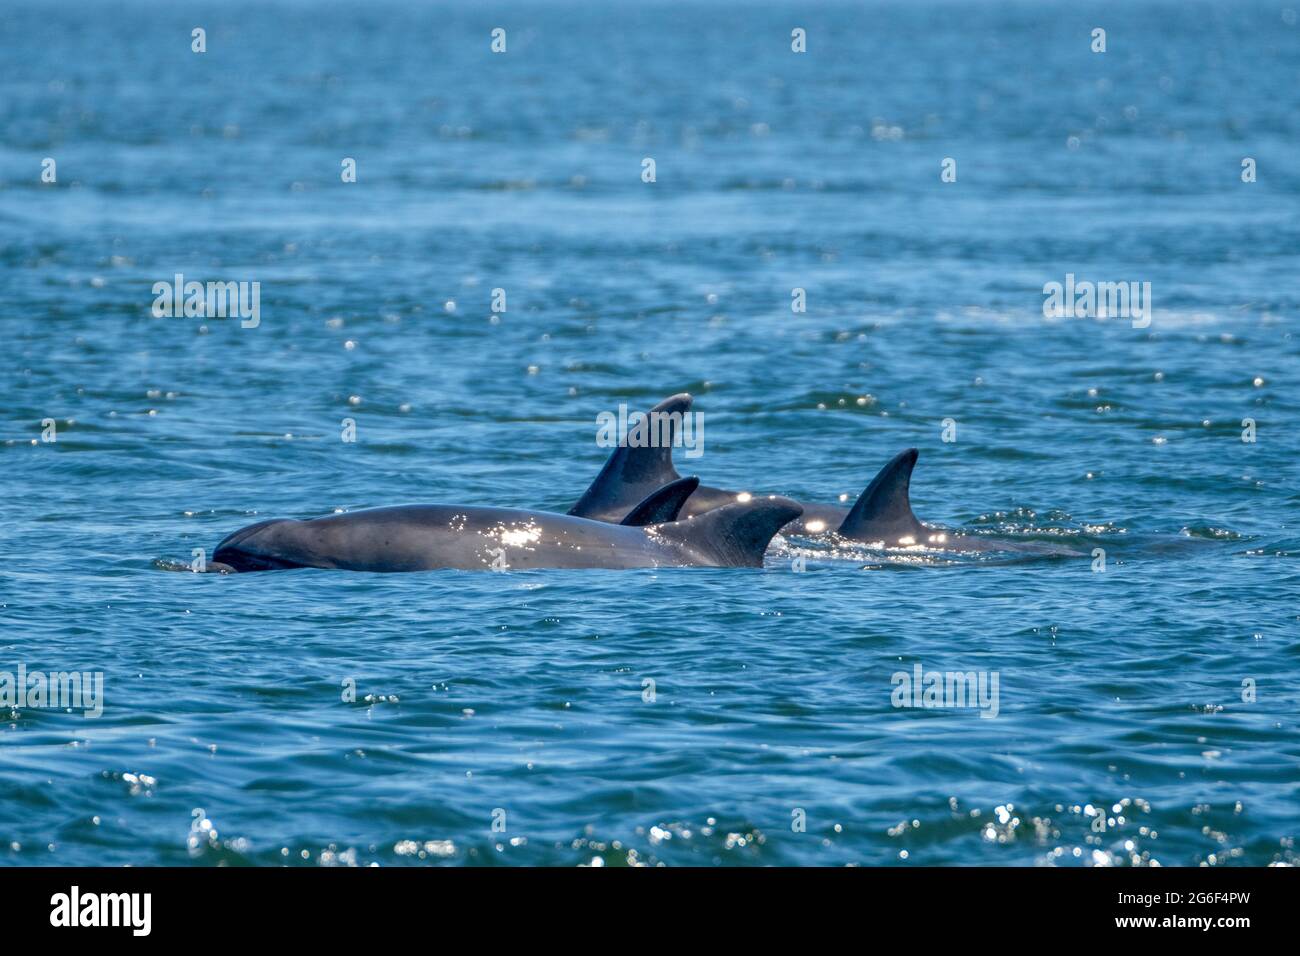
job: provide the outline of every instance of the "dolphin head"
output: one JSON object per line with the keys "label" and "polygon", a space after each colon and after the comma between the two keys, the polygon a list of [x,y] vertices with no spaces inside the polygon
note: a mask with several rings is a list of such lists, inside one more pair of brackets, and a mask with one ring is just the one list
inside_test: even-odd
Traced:
{"label": "dolphin head", "polygon": [[228,566],[238,572],[287,569],[304,566],[280,555],[293,536],[293,532],[300,522],[289,519],[270,519],[253,524],[233,533],[219,543],[213,555],[213,562]]}

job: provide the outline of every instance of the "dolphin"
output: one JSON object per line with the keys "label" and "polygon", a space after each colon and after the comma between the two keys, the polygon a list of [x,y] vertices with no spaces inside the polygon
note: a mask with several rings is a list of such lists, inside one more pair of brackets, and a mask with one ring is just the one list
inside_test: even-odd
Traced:
{"label": "dolphin", "polygon": [[762,567],[765,549],[777,532],[800,513],[797,503],[775,496],[730,505],[684,520],[675,520],[683,503],[698,485],[698,478],[676,478],[642,500],[617,524],[541,511],[437,504],[383,507],[304,520],[274,519],[258,522],[227,536],[213,554],[214,570],[242,572],[310,567],[373,572],[399,572],[442,569],[483,570],[557,568]]}
{"label": "dolphin", "polygon": [[[910,502],[910,478],[920,452],[911,447],[895,456],[880,470],[851,507],[799,502],[800,514],[781,529],[782,534],[812,537],[831,535],[843,540],[891,548],[920,547],[950,551],[1037,550],[1041,546],[1028,542],[992,541],[979,536],[956,534],[945,528],[926,525],[914,514]],[[671,434],[673,441],[656,447],[619,445],[607,460],[600,473],[567,514],[617,523],[648,491],[679,479],[671,457],[681,416],[689,412],[694,401],[690,393],[678,393],[654,406],[649,414],[665,416],[672,429],[668,433],[653,425],[648,430],[651,435]],[[738,492],[700,485],[690,494],[679,513],[693,517],[756,498],[748,492]]]}
{"label": "dolphin", "polygon": [[[680,478],[672,461],[672,445],[676,440],[681,418],[690,411],[694,400],[689,393],[678,393],[653,406],[649,414],[653,423],[658,415],[671,424],[667,431],[651,425],[649,435],[671,434],[672,441],[651,446],[620,445],[613,452],[594,481],[567,514],[616,523],[648,493]],[[908,494],[910,475],[918,452],[911,448],[886,465],[852,508],[801,502],[802,513],[784,530],[787,534],[812,535],[833,532],[855,540],[864,535],[875,541],[893,536],[920,535],[927,531],[911,512]],[[743,503],[755,496],[747,493],[700,485],[688,498],[680,513],[693,517],[733,503]],[[846,520],[856,512],[856,517],[846,525]]]}

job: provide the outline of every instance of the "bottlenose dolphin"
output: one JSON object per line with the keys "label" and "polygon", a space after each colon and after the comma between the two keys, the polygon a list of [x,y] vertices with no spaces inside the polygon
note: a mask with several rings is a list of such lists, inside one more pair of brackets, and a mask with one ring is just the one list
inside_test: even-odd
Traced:
{"label": "bottlenose dolphin", "polygon": [[[613,451],[603,468],[568,514],[609,522],[620,522],[629,509],[652,491],[679,478],[672,459],[672,448],[683,415],[688,414],[694,401],[690,393],[678,393],[652,407],[649,416],[660,416],[671,425],[667,430],[651,425],[648,433],[654,436],[671,435],[672,440],[649,446],[620,445]],[[893,534],[924,534],[926,530],[911,513],[907,492],[910,475],[917,454],[914,448],[898,456],[880,472],[853,508],[800,502],[803,513],[784,530],[789,534],[811,535],[833,532],[855,539],[864,533],[876,541]],[[751,500],[752,494],[701,485],[688,498],[681,513],[692,517],[730,504]],[[856,512],[858,516],[846,526],[846,519]]]}
{"label": "bottlenose dolphin", "polygon": [[[914,515],[910,503],[910,480],[919,452],[914,447],[897,454],[877,474],[851,507],[799,502],[801,514],[781,530],[784,534],[806,536],[833,535],[844,540],[887,547],[923,547],[950,551],[1035,550],[1041,547],[1030,542],[1012,543],[953,533],[945,528],[926,526]],[[568,513],[603,521],[618,522],[647,491],[678,479],[672,459],[672,441],[655,447],[621,445],[615,449],[594,481]],[[680,514],[693,517],[755,497],[748,492],[737,492],[701,485],[686,500]],[[690,410],[694,399],[687,393],[679,393],[654,406],[649,415],[662,415],[674,428]],[[648,432],[655,436],[668,433],[652,425]]]}
{"label": "bottlenose dolphin", "polygon": [[276,519],[258,522],[230,535],[219,544],[213,556],[214,570],[243,572],[308,567],[377,572],[397,572],[441,569],[634,568],[678,566],[761,567],[766,546],[781,527],[798,515],[800,506],[785,498],[773,497],[732,504],[686,520],[674,521],[683,502],[698,487],[697,477],[674,480],[646,497],[618,525],[542,511],[432,504],[377,508],[304,520]]}

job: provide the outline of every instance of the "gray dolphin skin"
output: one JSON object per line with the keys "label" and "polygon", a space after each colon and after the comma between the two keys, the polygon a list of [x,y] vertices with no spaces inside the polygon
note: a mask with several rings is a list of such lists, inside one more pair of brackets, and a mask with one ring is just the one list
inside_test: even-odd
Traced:
{"label": "gray dolphin skin", "polygon": [[530,510],[433,504],[378,508],[305,520],[275,519],[251,525],[223,539],[213,556],[214,570],[242,572],[310,567],[373,572],[403,572],[442,569],[483,570],[559,568],[762,567],[765,548],[780,529],[800,513],[798,504],[777,496],[733,504],[687,520],[646,522],[674,515],[699,479],[677,481],[642,501],[625,523],[616,525],[573,516]]}
{"label": "gray dolphin skin", "polygon": [[[653,491],[675,481],[680,477],[672,461],[672,444],[632,447],[621,443],[610,456],[597,477],[567,514],[618,523],[629,510]],[[648,414],[668,416],[671,426],[672,441],[676,441],[681,417],[690,411],[694,399],[688,393],[679,393],[655,405]],[[731,494],[708,488],[697,488],[691,497]],[[712,507],[736,501],[734,495]],[[709,508],[701,508],[686,514],[694,514]]]}
{"label": "gray dolphin skin", "polygon": [[[801,514],[781,530],[783,534],[806,536],[833,535],[845,540],[887,547],[922,547],[953,551],[981,551],[1015,549],[1023,546],[952,533],[948,529],[926,526],[914,515],[910,503],[910,480],[919,452],[913,447],[898,454],[879,471],[851,508],[800,502]],[[637,447],[622,445],[615,449],[594,481],[568,514],[617,523],[648,490],[678,480],[670,443],[663,447]],[[692,517],[755,497],[750,494],[700,485],[687,499],[680,512]],[[691,407],[694,399],[687,393],[679,393],[655,405],[650,414],[666,415],[676,441],[676,426]],[[660,435],[662,430],[651,426],[649,434]]]}
{"label": "gray dolphin skin", "polygon": [[[908,486],[917,451],[913,449],[901,454],[882,469],[853,508],[801,502],[802,514],[783,529],[786,534],[814,535],[832,532],[857,540],[881,541],[896,532],[901,536],[928,533],[909,509]],[[567,514],[616,523],[649,492],[679,479],[672,458],[672,442],[653,446],[620,445],[613,452],[594,481]],[[688,498],[680,513],[694,516],[754,497],[750,494],[701,485]],[[678,393],[651,408],[650,416],[665,416],[674,442],[681,417],[690,411],[694,401],[689,393]],[[659,428],[650,427],[650,435],[665,434]],[[851,515],[857,516],[846,525]]]}

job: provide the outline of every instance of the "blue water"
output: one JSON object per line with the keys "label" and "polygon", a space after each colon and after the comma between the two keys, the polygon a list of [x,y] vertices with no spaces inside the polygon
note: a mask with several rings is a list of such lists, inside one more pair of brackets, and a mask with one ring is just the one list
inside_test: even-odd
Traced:
{"label": "blue water", "polygon": [[[848,4],[78,3],[0,6],[0,482],[0,669],[103,671],[104,714],[25,707],[0,709],[0,861],[9,864],[1112,864],[1213,865],[1294,862],[1300,797],[1297,458],[1300,29],[1284,3],[899,3]],[[927,522],[1107,553],[1103,573],[1089,556],[926,556],[806,548],[807,572],[791,572],[797,541],[775,541],[765,569],[359,575],[311,570],[231,576],[172,571],[258,518],[421,501],[567,509],[601,466],[595,416],[689,390],[706,418],[704,456],[678,464],[715,485],[829,501],[856,494],[890,455],[919,447],[912,502]],[[261,282],[261,322],[152,317],[153,282],[188,278]],[[1155,320],[1044,318],[1042,286],[1066,277],[1152,283]],[[999,710],[894,708],[893,675],[915,666],[999,674]],[[793,27],[808,30],[808,53],[790,52]],[[207,29],[207,53],[190,52],[193,27]],[[1107,53],[1089,51],[1095,26],[1107,29]],[[44,157],[57,160],[57,183],[39,181]],[[507,312],[491,313],[491,289],[507,290]],[[507,53],[488,49],[496,26],[507,29]],[[357,160],[357,183],[341,182],[342,158]],[[1242,158],[1256,159],[1258,182],[1241,182]],[[958,160],[957,182],[939,181],[945,157]]]}

